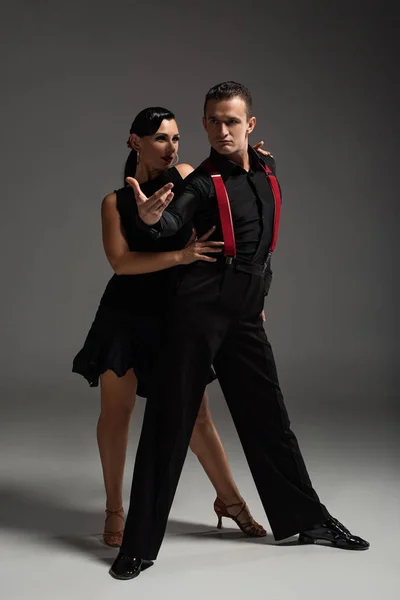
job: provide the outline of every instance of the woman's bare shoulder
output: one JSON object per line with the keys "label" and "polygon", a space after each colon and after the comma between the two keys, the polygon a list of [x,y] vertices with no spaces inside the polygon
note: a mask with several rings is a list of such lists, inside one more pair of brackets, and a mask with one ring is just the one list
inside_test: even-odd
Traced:
{"label": "woman's bare shoulder", "polygon": [[112,211],[112,210],[116,209],[117,201],[117,196],[115,192],[113,193],[108,194],[103,198],[101,206],[103,214],[106,212]]}
{"label": "woman's bare shoulder", "polygon": [[176,168],[180,174],[182,178],[186,178],[188,175],[194,171],[194,168],[190,165],[186,163],[181,163],[177,165],[176,164]]}

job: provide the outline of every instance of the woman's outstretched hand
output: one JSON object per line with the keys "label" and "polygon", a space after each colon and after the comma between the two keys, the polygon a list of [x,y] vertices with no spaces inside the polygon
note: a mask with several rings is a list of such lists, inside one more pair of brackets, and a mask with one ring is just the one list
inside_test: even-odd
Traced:
{"label": "woman's outstretched hand", "polygon": [[194,229],[192,235],[185,248],[180,251],[181,257],[180,264],[190,264],[197,261],[215,262],[217,259],[205,255],[205,253],[218,253],[222,252],[224,243],[215,241],[208,241],[209,238],[215,230],[215,225],[207,232],[204,235],[197,239],[197,234]]}
{"label": "woman's outstretched hand", "polygon": [[271,156],[273,159],[273,155],[268,151],[262,149],[263,144],[264,146],[264,141],[261,141],[254,146],[253,147],[254,150],[265,156]]}
{"label": "woman's outstretched hand", "polygon": [[138,182],[135,178],[127,177],[126,181],[132,188],[134,192],[140,219],[146,224],[150,226],[153,225],[159,221],[164,211],[172,200],[174,196],[172,191],[173,183],[168,183],[148,198],[143,193]]}

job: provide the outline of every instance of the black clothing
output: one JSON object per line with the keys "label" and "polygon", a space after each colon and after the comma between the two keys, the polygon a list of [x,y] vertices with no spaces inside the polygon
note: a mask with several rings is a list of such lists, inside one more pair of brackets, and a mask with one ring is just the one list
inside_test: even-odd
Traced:
{"label": "black clothing", "polygon": [[90,328],[83,347],[74,358],[72,371],[81,375],[86,379],[91,387],[97,387],[100,375],[110,369],[119,377],[124,376],[129,369],[133,369],[138,380],[137,395],[146,398],[148,394],[148,386],[156,361],[161,350],[165,324],[165,311],[161,308],[159,313],[138,315],[126,309],[109,307],[101,304],[98,309],[94,320]]}
{"label": "black clothing", "polygon": [[[100,303],[108,307],[127,310],[134,315],[148,315],[157,314],[160,309],[160,305],[165,298],[172,280],[180,269],[167,269],[151,273],[132,275],[114,275],[109,282]],[[161,240],[157,243],[137,225],[137,206],[133,190],[129,185],[117,191],[117,207],[130,251],[147,252],[161,252],[182,249],[186,244],[191,235],[192,227],[189,222],[173,236]],[[168,182],[172,181],[174,185],[174,190],[177,194],[182,190],[183,180],[176,168],[170,168],[156,178],[140,185],[143,193],[148,196],[154,193]]]}
{"label": "black clothing", "polygon": [[[256,250],[248,233],[256,231],[250,204],[257,201],[250,179],[233,168],[227,159],[211,152],[212,165],[224,175],[229,198],[238,189],[230,170],[243,178],[242,197],[237,196],[233,221],[237,242],[241,243],[242,258],[247,258],[252,251],[252,260],[236,260],[230,265],[223,262],[193,264],[182,273],[171,304],[162,358],[155,369],[136,458],[130,505],[121,551],[126,555],[146,559],[156,559],[162,541],[168,517],[200,404],[209,369],[213,364],[240,438],[243,448],[275,538],[279,540],[309,529],[326,520],[329,515],[312,486],[295,436],[291,429],[278,379],[273,353],[264,330],[260,314],[263,308],[264,276],[262,264],[268,253],[272,238],[273,200],[264,172],[254,174],[255,186],[263,207],[262,234]],[[192,218],[200,234],[216,222],[217,202],[210,183],[202,170],[197,170],[157,227],[150,229],[155,237],[177,231],[178,226]],[[168,386],[163,385],[168,376]]]}
{"label": "black clothing", "polygon": [[[263,307],[262,276],[241,271],[230,265],[203,263],[195,263],[180,282],[168,323],[162,358],[155,370],[136,457],[130,504],[121,551],[128,556],[150,559],[156,559],[163,538],[168,516],[185,459],[210,365],[215,369],[275,538],[279,540],[309,529],[329,516],[312,486],[294,433],[291,428],[279,383],[272,349],[264,330],[260,313]],[[168,386],[163,385],[168,376]]]}
{"label": "black clothing", "polygon": [[[237,249],[237,259],[262,264],[266,259],[272,239],[274,211],[274,198],[258,155],[249,146],[250,162],[250,170],[247,172],[241,167],[212,150],[210,154],[210,160],[214,167],[222,176],[230,202]],[[183,192],[179,194],[174,190],[176,196],[157,224],[149,228],[138,218],[138,226],[145,231],[148,230],[154,239],[162,240],[176,233],[192,218],[199,237],[214,225],[218,228],[209,239],[218,241],[222,240],[222,232],[214,186],[208,173],[200,166],[186,178]],[[264,159],[275,175],[275,160],[269,156]]]}
{"label": "black clothing", "polygon": [[[165,324],[165,312],[171,287],[181,267],[177,267],[147,274],[129,275],[114,275],[110,280],[102,297],[98,310],[83,347],[73,361],[73,371],[84,376],[92,387],[98,386],[99,376],[107,370],[113,370],[119,378],[124,375],[132,367],[138,379],[138,395],[147,397],[147,386],[151,372],[160,351]],[[116,191],[117,199],[117,208],[121,219],[121,223],[131,251],[155,252],[170,251],[183,248],[191,236],[192,227],[189,223],[174,236],[156,242],[136,226],[137,206],[132,188],[128,186]],[[176,168],[171,168],[158,177],[140,186],[146,195],[151,195],[166,183],[172,180],[175,190],[179,191],[183,181]],[[215,379],[213,374],[209,380]]]}

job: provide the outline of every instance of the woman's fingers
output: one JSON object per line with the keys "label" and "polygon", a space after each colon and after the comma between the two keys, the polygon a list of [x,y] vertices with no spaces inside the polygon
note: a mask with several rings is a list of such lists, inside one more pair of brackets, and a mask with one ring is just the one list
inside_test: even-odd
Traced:
{"label": "woman's fingers", "polygon": [[264,141],[260,141],[255,145],[253,147],[254,150],[265,156],[270,156],[273,158],[272,154],[270,152],[263,149],[262,148],[263,144],[264,146]]}
{"label": "woman's fingers", "polygon": [[213,226],[213,227],[200,237],[198,241],[200,242],[203,241],[207,240],[212,234],[215,231],[216,227],[217,226]]}
{"label": "woman's fingers", "polygon": [[214,243],[210,242],[207,244],[203,244],[205,243],[200,244],[196,247],[199,252],[206,252],[210,250],[216,250],[223,251],[223,246],[224,246],[223,242],[216,242]]}
{"label": "woman's fingers", "polygon": [[143,193],[138,182],[135,178],[129,177],[127,179],[126,177],[126,182],[131,186],[133,190],[135,195],[136,201],[138,204],[142,204],[146,202],[147,198]]}
{"label": "woman's fingers", "polygon": [[219,253],[223,251],[223,249],[222,248],[212,247],[203,247],[199,249],[197,249],[197,253],[203,254],[208,253]]}
{"label": "woman's fingers", "polygon": [[258,152],[263,155],[266,156],[271,156],[273,159],[273,155],[270,152],[265,150],[259,149]]}
{"label": "woman's fingers", "polygon": [[197,260],[202,261],[211,262],[215,262],[218,260],[215,258],[209,257],[205,255],[198,255]]}
{"label": "woman's fingers", "polygon": [[154,214],[158,214],[156,215],[161,216],[164,211],[167,207],[175,195],[171,192],[170,192],[167,197],[163,199],[158,201],[158,203],[149,207],[146,203],[146,207],[149,213]]}
{"label": "woman's fingers", "polygon": [[198,240],[197,244],[199,249],[211,247],[216,247],[221,248],[224,246],[224,242],[219,241],[215,241],[199,242]]}
{"label": "woman's fingers", "polygon": [[156,206],[163,207],[169,204],[173,197],[173,193],[171,191],[173,185],[172,183],[168,183],[159,190],[149,197],[147,201],[147,207],[150,211],[154,209],[157,210]]}
{"label": "woman's fingers", "polygon": [[192,232],[192,234],[185,247],[187,248],[189,246],[195,242],[197,234],[196,230],[193,227]]}

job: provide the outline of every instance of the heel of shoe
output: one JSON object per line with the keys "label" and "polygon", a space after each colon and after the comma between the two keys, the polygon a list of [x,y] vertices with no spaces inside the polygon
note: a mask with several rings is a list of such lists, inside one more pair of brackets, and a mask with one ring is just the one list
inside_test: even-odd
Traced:
{"label": "heel of shoe", "polygon": [[311,537],[306,534],[302,533],[304,534],[300,534],[298,538],[298,544],[303,545],[310,544],[314,544],[315,542],[315,540]]}
{"label": "heel of shoe", "polygon": [[[222,517],[232,519],[245,535],[252,537],[266,537],[266,530],[253,519],[245,502],[243,501],[229,505],[225,505],[219,497],[217,497],[214,503],[214,510],[218,518],[217,528],[222,530]],[[231,514],[228,509],[231,508],[235,508],[235,513]],[[242,514],[249,519],[247,520],[244,519],[240,520],[239,518]]]}
{"label": "heel of shoe", "polygon": [[217,497],[214,503],[214,511],[218,519],[217,528],[218,529],[222,529],[222,523],[223,509],[223,505],[219,498]]}

